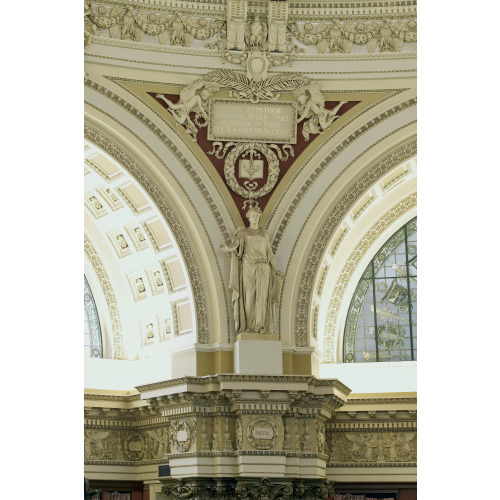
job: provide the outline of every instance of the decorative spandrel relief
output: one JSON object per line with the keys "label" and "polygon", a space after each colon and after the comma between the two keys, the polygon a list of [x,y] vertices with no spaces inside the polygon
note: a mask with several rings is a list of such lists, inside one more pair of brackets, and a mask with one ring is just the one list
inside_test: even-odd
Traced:
{"label": "decorative spandrel relief", "polygon": [[[169,113],[173,116],[176,122],[176,126],[179,125],[183,126],[186,132],[192,136],[193,141],[196,141],[196,135],[199,129],[208,126],[208,100],[214,92],[220,89],[219,85],[203,79],[199,79],[181,90],[178,101],[175,104],[162,94],[156,94],[157,98],[161,99],[167,104]],[[195,116],[191,119],[191,113]]]}
{"label": "decorative spandrel relief", "polygon": [[[251,206],[261,206],[261,201],[265,203],[297,155],[304,150],[312,139],[329,131],[336,120],[354,106],[359,101],[326,101],[319,84],[302,75],[294,73],[283,73],[264,79],[256,79],[254,75],[245,74],[226,69],[210,72],[182,89],[177,100],[173,96],[157,93],[149,94],[171,114],[175,121],[175,126],[180,125],[187,134],[202,147],[231,191],[242,215]],[[224,92],[228,93],[228,98],[222,97]]]}
{"label": "decorative spandrel relief", "polygon": [[323,134],[339,116],[337,113],[344,104],[347,104],[347,101],[341,101],[332,109],[325,108],[325,99],[320,90],[319,86],[319,82],[311,82],[306,88],[298,88],[294,93],[299,104],[297,123],[304,122],[302,133],[305,140],[309,141],[310,135]]}

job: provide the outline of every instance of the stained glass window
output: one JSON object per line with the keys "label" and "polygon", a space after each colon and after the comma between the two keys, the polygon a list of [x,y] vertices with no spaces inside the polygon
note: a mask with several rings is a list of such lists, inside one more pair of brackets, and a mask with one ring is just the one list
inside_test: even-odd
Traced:
{"label": "stained glass window", "polygon": [[91,290],[84,275],[84,348],[85,356],[96,358],[102,358],[102,339],[99,318],[97,310]]}
{"label": "stained glass window", "polygon": [[417,342],[417,222],[416,217],[400,229],[382,246],[368,266],[358,284],[350,305],[346,321],[344,336],[344,362],[408,361],[416,360]]}

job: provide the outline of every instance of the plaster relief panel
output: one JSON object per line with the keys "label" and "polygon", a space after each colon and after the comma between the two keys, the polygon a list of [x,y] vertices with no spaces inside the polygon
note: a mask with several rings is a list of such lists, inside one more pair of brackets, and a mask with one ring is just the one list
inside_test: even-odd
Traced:
{"label": "plaster relief panel", "polygon": [[139,223],[135,222],[125,226],[127,232],[137,251],[146,249],[149,245],[143,227]]}
{"label": "plaster relief panel", "polygon": [[152,295],[160,294],[165,292],[166,285],[159,266],[155,265],[156,266],[151,266],[145,269],[149,282]]}
{"label": "plaster relief panel", "polygon": [[191,303],[188,301],[184,301],[180,302],[176,302],[172,304],[173,315],[174,323],[174,335],[177,336],[184,335],[192,332],[193,327]]}
{"label": "plaster relief panel", "polygon": [[172,291],[178,291],[186,286],[185,275],[181,263],[179,259],[174,260],[168,261],[165,262],[165,266],[167,270],[170,280],[172,284]]}
{"label": "plaster relief panel", "polygon": [[120,199],[118,197],[116,193],[110,188],[106,186],[103,186],[97,189],[98,192],[104,199],[113,211],[116,211],[124,206]]}
{"label": "plaster relief panel", "polygon": [[148,319],[140,322],[141,342],[141,347],[144,347],[148,345],[151,345],[158,341],[158,327],[157,322],[152,319]]}
{"label": "plaster relief panel", "polygon": [[108,237],[119,258],[122,258],[131,254],[132,252],[131,247],[129,243],[126,238],[126,231],[119,229],[107,233]]}
{"label": "plaster relief panel", "polygon": [[159,332],[160,336],[159,341],[161,342],[169,340],[172,338],[173,324],[172,318],[166,314],[162,314],[157,316]]}
{"label": "plaster relief panel", "polygon": [[132,292],[134,299],[134,301],[138,301],[147,298],[148,294],[146,288],[146,276],[142,273],[136,272],[128,275],[127,276]]}
{"label": "plaster relief panel", "polygon": [[85,205],[95,218],[98,219],[103,216],[107,215],[107,211],[103,204],[102,200],[101,200],[93,193],[86,193],[84,197],[84,201]]}
{"label": "plaster relief panel", "polygon": [[99,153],[94,156],[90,158],[85,159],[85,163],[90,166],[98,173],[108,181],[114,180],[122,175],[120,168],[113,162],[104,155]]}
{"label": "plaster relief panel", "polygon": [[134,184],[128,184],[128,185],[117,188],[127,202],[129,206],[136,215],[142,213],[143,213],[151,208],[147,199],[143,194],[141,190]]}
{"label": "plaster relief panel", "polygon": [[172,241],[163,223],[160,219],[153,219],[145,222],[145,226],[148,232],[151,237],[155,250],[158,252],[172,247],[173,245]]}

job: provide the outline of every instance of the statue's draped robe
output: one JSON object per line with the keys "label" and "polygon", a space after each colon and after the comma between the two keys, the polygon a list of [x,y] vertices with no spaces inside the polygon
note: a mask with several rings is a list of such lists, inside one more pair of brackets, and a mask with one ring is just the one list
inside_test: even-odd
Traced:
{"label": "statue's draped robe", "polygon": [[232,299],[236,333],[248,332],[261,333],[274,333],[276,324],[275,310],[280,298],[282,282],[282,277],[278,273],[277,263],[272,251],[268,235],[264,230],[260,229],[241,228],[236,231],[235,238],[230,246],[231,252],[231,272],[229,285],[233,292]]}

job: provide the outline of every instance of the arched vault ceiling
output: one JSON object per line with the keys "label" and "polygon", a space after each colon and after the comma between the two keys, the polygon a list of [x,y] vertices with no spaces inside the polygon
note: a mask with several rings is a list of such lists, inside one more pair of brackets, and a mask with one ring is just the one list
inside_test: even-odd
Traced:
{"label": "arched vault ceiling", "polygon": [[[116,145],[116,160],[132,159],[148,181],[140,184],[158,192],[155,206],[168,202],[185,230],[200,277],[190,274],[191,284],[198,283],[217,292],[207,298],[207,321],[212,331],[204,341],[228,342],[233,338],[228,286],[229,262],[219,245],[229,241],[235,229],[247,223],[244,215],[248,206],[257,202],[264,212],[260,224],[268,230],[280,268],[286,271],[282,304],[298,303],[298,313],[280,310],[280,332],[286,343],[307,346],[312,284],[319,269],[307,259],[316,252],[314,236],[333,229],[326,222],[334,207],[357,205],[379,176],[407,160],[405,148],[413,147],[416,130],[416,47],[410,32],[416,35],[415,2],[406,2],[404,7],[386,3],[349,9],[335,3],[321,14],[314,2],[307,2],[309,11],[299,3],[288,2],[288,29],[304,52],[295,54],[286,64],[271,64],[261,86],[281,80],[298,82],[270,92],[271,96],[257,98],[252,93],[242,100],[237,93],[245,89],[245,69],[223,53],[203,45],[217,40],[215,31],[203,43],[200,32],[191,40],[183,33],[184,46],[169,33],[164,36],[138,32],[154,28],[140,25],[144,16],[161,31],[160,15],[173,16],[169,2],[152,10],[141,2],[131,3],[134,21],[126,28],[122,21],[114,29],[111,6],[91,3],[85,21],[104,26],[89,36],[85,51],[86,123]],[[183,2],[185,23],[189,6],[199,27],[219,25],[215,21],[229,22],[225,2],[213,4],[209,12],[200,2]],[[358,33],[373,33],[338,52],[333,39],[335,17],[344,31],[357,26]],[[325,48],[300,33],[317,33],[322,20],[326,22],[330,34]],[[233,103],[247,103],[247,113],[240,105],[243,126],[231,117]],[[257,2],[249,6],[249,13],[266,11],[268,2]],[[242,139],[240,128],[252,122],[253,135]],[[384,43],[381,34],[387,21],[392,31]],[[125,4],[117,0],[115,14],[125,15]],[[268,126],[272,139],[262,140],[258,134]],[[269,114],[256,126],[259,109]],[[289,125],[281,129],[273,113]],[[376,42],[367,45],[371,35]],[[342,201],[350,192],[353,198]],[[182,105],[189,112],[183,116]]]}

